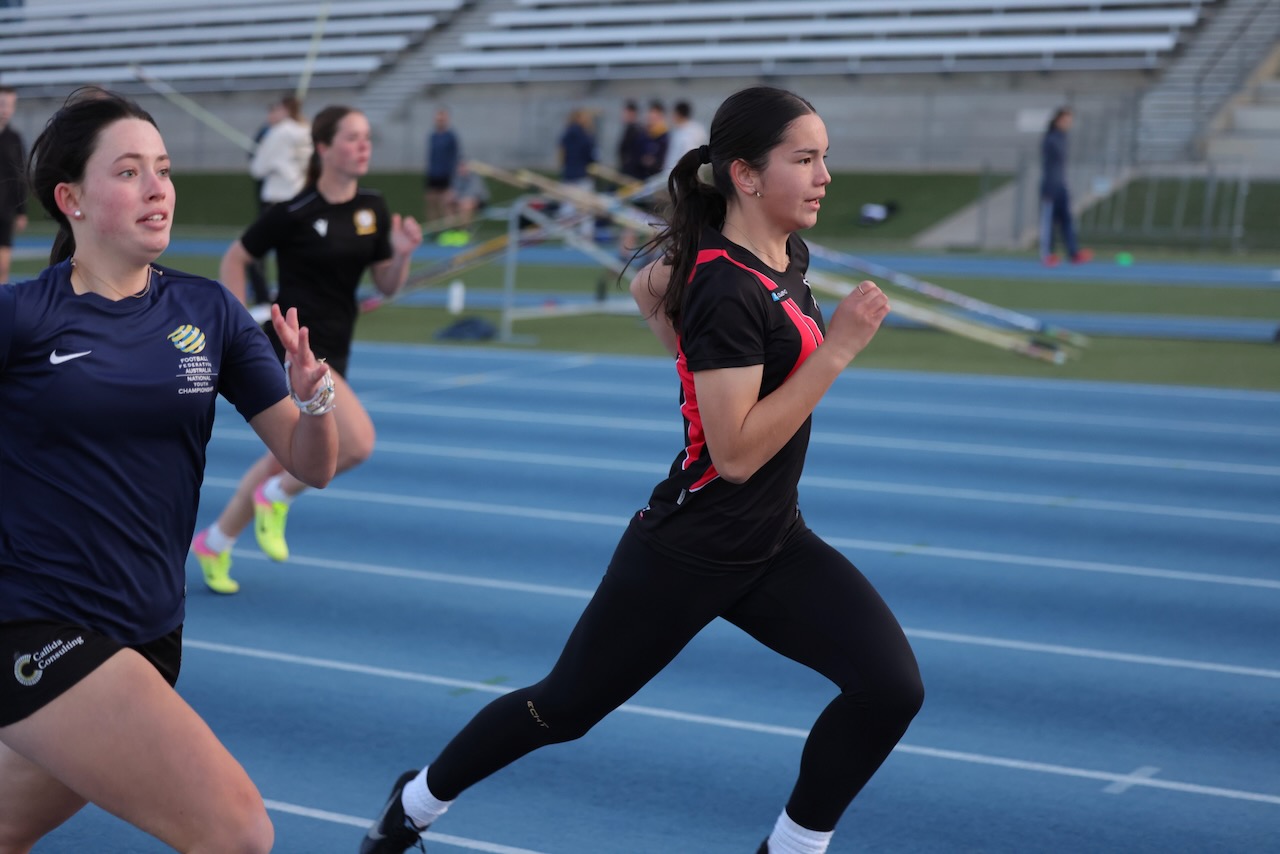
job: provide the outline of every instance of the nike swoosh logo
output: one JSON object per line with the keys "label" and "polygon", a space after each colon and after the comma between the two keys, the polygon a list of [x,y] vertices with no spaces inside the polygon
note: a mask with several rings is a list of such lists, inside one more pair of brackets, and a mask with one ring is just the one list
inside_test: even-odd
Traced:
{"label": "nike swoosh logo", "polygon": [[86,351],[61,355],[55,349],[50,355],[49,360],[51,364],[57,365],[89,354],[93,351]]}

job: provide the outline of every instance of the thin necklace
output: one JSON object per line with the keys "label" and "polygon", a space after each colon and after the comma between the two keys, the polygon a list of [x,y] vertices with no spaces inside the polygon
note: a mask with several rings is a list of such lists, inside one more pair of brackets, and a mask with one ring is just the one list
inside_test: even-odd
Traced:
{"label": "thin necklace", "polygon": [[70,264],[73,269],[79,271],[82,278],[87,285],[90,279],[103,285],[121,299],[126,299],[130,298],[139,299],[149,293],[153,274],[158,273],[152,265],[147,265],[147,277],[143,288],[136,293],[128,294],[122,292],[104,280],[91,275],[85,268],[77,263],[76,258],[71,257]]}
{"label": "thin necklace", "polygon": [[745,232],[735,224],[726,220],[725,225],[733,229],[746,240],[749,246],[761,260],[765,261],[773,270],[785,271],[789,265],[789,259],[780,265],[768,254],[759,249]]}

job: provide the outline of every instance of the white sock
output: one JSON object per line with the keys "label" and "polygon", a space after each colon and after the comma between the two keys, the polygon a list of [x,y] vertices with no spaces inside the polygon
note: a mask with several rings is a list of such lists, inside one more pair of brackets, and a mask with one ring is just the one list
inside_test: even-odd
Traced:
{"label": "white sock", "polygon": [[404,787],[401,799],[406,815],[419,830],[424,829],[446,812],[453,801],[442,801],[431,794],[426,781],[427,769],[425,766],[420,773]]}
{"label": "white sock", "polygon": [[278,475],[270,478],[264,483],[262,488],[263,494],[269,501],[290,504],[295,496],[288,494],[282,489],[281,484],[283,475]]}
{"label": "white sock", "polygon": [[237,538],[229,536],[223,532],[217,523],[215,522],[206,529],[206,535],[205,544],[214,552],[221,553],[231,549]]}
{"label": "white sock", "polygon": [[807,829],[794,822],[784,810],[780,815],[768,840],[768,854],[825,854],[834,831],[823,832]]}

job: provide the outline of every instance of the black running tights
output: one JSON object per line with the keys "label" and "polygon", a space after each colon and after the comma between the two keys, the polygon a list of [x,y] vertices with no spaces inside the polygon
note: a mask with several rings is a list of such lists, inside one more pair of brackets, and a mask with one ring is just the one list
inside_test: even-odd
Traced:
{"label": "black running tights", "polygon": [[786,812],[801,826],[818,831],[832,830],[849,804],[887,757],[923,703],[923,689],[914,655],[897,621],[873,587],[845,557],[801,525],[780,554],[766,564],[750,570],[718,574],[676,564],[628,531],[620,542],[604,578],[570,636],[557,664],[541,682],[502,696],[481,710],[429,766],[428,783],[433,795],[447,800],[538,747],[579,738],[658,674],[705,625],[721,616],[770,648],[828,677],[841,691],[815,721],[803,751],[798,776]]}

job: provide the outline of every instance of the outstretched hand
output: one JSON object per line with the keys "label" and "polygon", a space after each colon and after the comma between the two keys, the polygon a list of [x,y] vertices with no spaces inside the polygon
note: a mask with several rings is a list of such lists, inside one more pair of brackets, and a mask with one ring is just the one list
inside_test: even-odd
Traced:
{"label": "outstretched hand", "polygon": [[308,328],[304,326],[299,326],[296,308],[290,308],[286,314],[282,313],[277,303],[271,306],[271,320],[276,334],[285,350],[287,359],[290,363],[290,381],[296,394],[304,400],[311,398],[319,390],[327,369],[326,365],[318,360],[310,349]]}
{"label": "outstretched hand", "polygon": [[392,214],[390,239],[393,252],[397,255],[406,255],[411,253],[423,242],[423,231],[421,225],[411,216],[403,217],[399,214]]}

